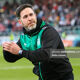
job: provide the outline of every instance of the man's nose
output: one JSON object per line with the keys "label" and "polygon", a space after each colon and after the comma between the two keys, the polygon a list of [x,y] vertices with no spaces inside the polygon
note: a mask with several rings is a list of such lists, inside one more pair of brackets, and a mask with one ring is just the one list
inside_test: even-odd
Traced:
{"label": "man's nose", "polygon": [[31,17],[29,15],[28,18],[29,22],[31,19]]}

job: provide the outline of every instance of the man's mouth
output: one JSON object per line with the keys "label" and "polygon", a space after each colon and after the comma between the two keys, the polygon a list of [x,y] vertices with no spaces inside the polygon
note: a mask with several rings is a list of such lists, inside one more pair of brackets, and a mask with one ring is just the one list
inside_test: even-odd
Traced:
{"label": "man's mouth", "polygon": [[27,25],[34,25],[34,22],[31,22]]}

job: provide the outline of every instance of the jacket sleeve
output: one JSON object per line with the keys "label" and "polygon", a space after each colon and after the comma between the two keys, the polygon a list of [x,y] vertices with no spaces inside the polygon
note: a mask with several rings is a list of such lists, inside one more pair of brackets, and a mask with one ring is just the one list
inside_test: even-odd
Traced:
{"label": "jacket sleeve", "polygon": [[[7,51],[3,50],[3,55],[5,60],[9,62],[14,62],[21,58],[23,57],[19,55],[16,55],[12,54]],[[20,47],[20,39],[17,43]]]}
{"label": "jacket sleeve", "polygon": [[48,60],[49,60],[50,52],[51,47],[52,48],[55,49],[60,48],[64,48],[64,47],[59,35],[55,29],[51,27],[48,28],[43,32],[41,40],[42,46],[41,48],[34,51],[31,51],[23,50],[22,55],[23,56],[28,59],[32,62],[34,63],[38,62],[42,62]]}

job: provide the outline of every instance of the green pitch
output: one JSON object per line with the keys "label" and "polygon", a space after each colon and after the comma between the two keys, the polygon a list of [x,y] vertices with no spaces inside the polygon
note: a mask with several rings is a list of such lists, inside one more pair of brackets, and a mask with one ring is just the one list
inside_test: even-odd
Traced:
{"label": "green pitch", "polygon": [[[23,58],[19,60],[14,63],[9,63],[4,60],[2,53],[2,47],[0,47],[0,80],[38,80],[38,77],[35,75],[34,75],[32,70],[33,66],[31,62],[24,58]],[[74,77],[75,79],[73,80],[80,80],[80,75],[79,77],[80,73],[80,58],[71,58],[70,61],[72,65],[74,73]]]}

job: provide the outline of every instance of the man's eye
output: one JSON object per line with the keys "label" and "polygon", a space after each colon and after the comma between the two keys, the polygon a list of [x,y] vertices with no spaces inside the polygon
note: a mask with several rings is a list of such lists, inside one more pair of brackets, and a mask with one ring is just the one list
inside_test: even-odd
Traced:
{"label": "man's eye", "polygon": [[23,17],[23,18],[27,18],[29,16],[26,15],[24,16]]}
{"label": "man's eye", "polygon": [[29,15],[32,16],[34,14],[32,13]]}

